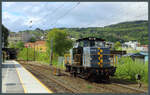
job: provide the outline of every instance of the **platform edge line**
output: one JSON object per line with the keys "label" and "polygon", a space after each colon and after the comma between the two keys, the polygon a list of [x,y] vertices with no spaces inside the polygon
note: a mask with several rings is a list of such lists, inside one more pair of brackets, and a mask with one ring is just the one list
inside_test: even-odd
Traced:
{"label": "platform edge line", "polygon": [[24,70],[28,72],[31,76],[41,84],[41,86],[45,88],[49,93],[53,93],[53,91],[49,90],[47,86],[46,86],[38,79],[30,72],[22,66],[19,62],[15,61],[16,62],[21,65]]}
{"label": "platform edge line", "polygon": [[[24,90],[24,93],[27,93],[27,91],[24,85],[19,72],[17,68],[16,69],[17,73],[20,81]],[[15,65],[15,67],[16,67],[16,66]]]}

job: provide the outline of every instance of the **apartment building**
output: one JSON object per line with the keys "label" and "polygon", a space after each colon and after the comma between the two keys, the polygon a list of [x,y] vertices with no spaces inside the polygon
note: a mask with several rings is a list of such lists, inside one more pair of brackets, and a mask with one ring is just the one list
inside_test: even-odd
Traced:
{"label": "apartment building", "polygon": [[10,32],[8,39],[8,42],[11,43],[16,43],[20,41],[25,42],[26,42],[33,36],[28,33],[24,32]]}

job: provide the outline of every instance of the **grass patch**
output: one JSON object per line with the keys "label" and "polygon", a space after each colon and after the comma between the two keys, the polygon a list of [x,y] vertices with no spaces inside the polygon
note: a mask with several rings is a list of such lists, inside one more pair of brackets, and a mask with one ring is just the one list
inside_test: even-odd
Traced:
{"label": "grass patch", "polygon": [[91,85],[87,85],[87,88],[90,89],[93,87]]}

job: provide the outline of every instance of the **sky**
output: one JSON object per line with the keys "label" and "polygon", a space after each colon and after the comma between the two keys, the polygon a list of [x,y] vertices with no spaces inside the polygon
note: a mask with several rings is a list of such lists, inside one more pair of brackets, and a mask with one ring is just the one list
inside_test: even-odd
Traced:
{"label": "sky", "polygon": [[144,20],[148,20],[148,3],[146,2],[2,2],[2,24],[4,24],[10,31],[15,32],[26,30],[32,30],[38,28],[45,30],[46,29],[56,28],[63,27],[69,27],[67,28],[76,27],[80,28],[91,27],[101,27],[126,21]]}

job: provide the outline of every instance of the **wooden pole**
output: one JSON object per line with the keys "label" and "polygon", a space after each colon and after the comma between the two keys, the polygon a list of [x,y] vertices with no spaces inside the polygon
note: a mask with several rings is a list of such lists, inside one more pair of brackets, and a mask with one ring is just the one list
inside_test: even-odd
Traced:
{"label": "wooden pole", "polygon": [[118,58],[116,54],[116,66],[118,62]]}
{"label": "wooden pole", "polygon": [[28,61],[28,45],[27,47],[27,63]]}
{"label": "wooden pole", "polygon": [[34,44],[34,62],[35,60],[35,42]]}
{"label": "wooden pole", "polygon": [[50,65],[52,65],[53,55],[53,39],[51,39],[51,45],[50,58]]}
{"label": "wooden pole", "polygon": [[113,54],[113,66],[114,64],[114,60],[115,62],[114,56]]}

